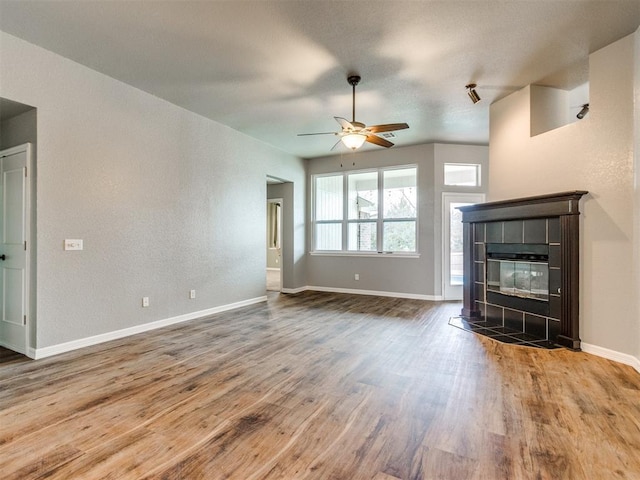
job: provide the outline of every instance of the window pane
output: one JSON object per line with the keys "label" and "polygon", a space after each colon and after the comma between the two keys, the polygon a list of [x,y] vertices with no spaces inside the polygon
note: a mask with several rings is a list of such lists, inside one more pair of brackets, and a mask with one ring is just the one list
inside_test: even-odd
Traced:
{"label": "window pane", "polygon": [[457,207],[471,205],[468,203],[458,203],[450,202],[450,212],[449,216],[450,220],[449,226],[450,244],[450,286],[463,285],[463,235],[462,212]]}
{"label": "window pane", "polygon": [[384,222],[383,229],[383,251],[408,252],[416,252],[416,221],[401,221],[399,222]]}
{"label": "window pane", "polygon": [[416,180],[417,168],[409,168],[407,169],[397,169],[385,171],[383,179],[384,183],[383,206],[384,204],[384,218],[416,218],[417,195]]}
{"label": "window pane", "polygon": [[349,219],[375,219],[378,215],[378,176],[377,172],[369,172],[365,173],[352,174],[348,176],[348,186],[349,194],[348,198],[349,212]]}
{"label": "window pane", "polygon": [[348,249],[351,251],[377,251],[376,232],[377,227],[375,222],[359,222],[357,223],[350,223],[348,231]]}
{"label": "window pane", "polygon": [[342,220],[343,214],[343,175],[335,175],[337,176],[316,177],[315,200],[315,220]]}
{"label": "window pane", "polygon": [[444,164],[444,184],[454,186],[480,186],[480,165],[476,164]]}
{"label": "window pane", "polygon": [[316,224],[316,231],[315,240],[316,244],[316,250],[326,251],[342,250],[342,225],[339,223],[333,223],[329,224]]}

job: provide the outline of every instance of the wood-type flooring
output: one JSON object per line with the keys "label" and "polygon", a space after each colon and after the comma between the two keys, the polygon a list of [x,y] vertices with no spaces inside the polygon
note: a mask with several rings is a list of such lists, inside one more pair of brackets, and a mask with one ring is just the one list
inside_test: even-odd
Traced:
{"label": "wood-type flooring", "polygon": [[262,479],[380,480],[409,479],[640,479],[640,375],[633,368],[587,354],[560,349],[551,351],[503,344],[448,325],[449,318],[459,314],[461,304],[312,292],[294,295],[270,294],[267,302],[37,361],[3,351],[0,355],[0,474],[3,480],[48,479],[207,479],[257,480]]}

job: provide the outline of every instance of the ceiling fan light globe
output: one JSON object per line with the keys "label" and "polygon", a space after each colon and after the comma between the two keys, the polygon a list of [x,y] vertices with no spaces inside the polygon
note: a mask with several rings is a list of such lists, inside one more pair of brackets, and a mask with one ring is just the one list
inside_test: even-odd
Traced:
{"label": "ceiling fan light globe", "polygon": [[355,150],[361,147],[364,143],[367,137],[364,134],[353,133],[344,135],[341,139],[344,145],[351,150]]}

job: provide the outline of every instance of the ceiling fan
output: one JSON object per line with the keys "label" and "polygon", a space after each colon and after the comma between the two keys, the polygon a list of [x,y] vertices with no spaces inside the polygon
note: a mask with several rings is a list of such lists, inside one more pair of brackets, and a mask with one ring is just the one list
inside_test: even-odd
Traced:
{"label": "ceiling fan", "polygon": [[377,135],[378,133],[389,132],[409,128],[408,123],[401,123],[385,124],[369,126],[355,120],[355,88],[361,80],[360,75],[349,75],[347,79],[349,84],[352,85],[352,120],[351,122],[341,117],[334,117],[343,129],[339,132],[327,132],[298,134],[298,136],[321,135],[336,135],[341,138],[330,150],[334,150],[338,144],[342,143],[351,150],[355,150],[361,147],[365,141],[377,145],[388,148],[395,144]]}

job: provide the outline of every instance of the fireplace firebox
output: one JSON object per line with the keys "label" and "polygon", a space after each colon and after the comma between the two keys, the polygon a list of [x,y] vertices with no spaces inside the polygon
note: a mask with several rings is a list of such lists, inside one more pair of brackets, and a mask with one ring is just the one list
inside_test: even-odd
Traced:
{"label": "fireplace firebox", "polygon": [[580,350],[579,325],[579,202],[586,191],[573,191],[487,203],[461,207],[463,226],[464,260],[463,303],[462,316],[471,319],[480,319],[506,329],[520,331],[528,338],[533,337],[576,350]]}
{"label": "fireplace firebox", "polygon": [[486,244],[486,285],[487,291],[495,292],[506,295],[543,301],[549,301],[549,286],[548,245],[542,244]]}

